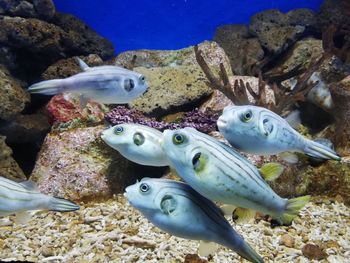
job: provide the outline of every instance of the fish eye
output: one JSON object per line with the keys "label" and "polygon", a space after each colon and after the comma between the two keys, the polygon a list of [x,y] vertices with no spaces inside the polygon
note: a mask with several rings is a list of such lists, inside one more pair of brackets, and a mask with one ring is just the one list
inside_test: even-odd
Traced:
{"label": "fish eye", "polygon": [[253,115],[251,111],[249,110],[247,111],[241,115],[241,120],[244,122],[249,122],[251,119]]}
{"label": "fish eye", "polygon": [[114,132],[116,135],[120,135],[124,130],[122,126],[119,126],[115,128]]}
{"label": "fish eye", "polygon": [[145,76],[141,75],[139,79],[143,82],[145,81]]}
{"label": "fish eye", "polygon": [[137,132],[138,133],[135,133],[133,137],[133,142],[134,140],[135,145],[139,146],[143,144],[145,140],[145,138],[142,134]]}
{"label": "fish eye", "polygon": [[150,188],[148,184],[145,183],[141,183],[140,186],[140,191],[144,193],[148,191],[149,191]]}
{"label": "fish eye", "polygon": [[192,161],[193,166],[196,171],[198,167],[199,167],[201,154],[200,152],[198,153],[196,153],[193,158]]}
{"label": "fish eye", "polygon": [[185,138],[182,134],[175,133],[173,136],[173,143],[176,145],[182,144],[184,142]]}
{"label": "fish eye", "polygon": [[124,89],[128,92],[132,91],[134,89],[135,85],[134,81],[131,79],[125,79],[124,82]]}

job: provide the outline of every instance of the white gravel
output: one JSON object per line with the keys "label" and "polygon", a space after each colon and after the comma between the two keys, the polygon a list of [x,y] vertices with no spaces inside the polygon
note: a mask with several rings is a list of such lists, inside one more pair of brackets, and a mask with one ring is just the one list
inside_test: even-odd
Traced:
{"label": "white gravel", "polygon": [[[17,225],[13,223],[13,218],[4,218],[0,227],[0,257],[1,261],[22,260],[37,262],[177,262],[183,262],[186,254],[196,254],[198,245],[197,241],[191,241],[171,236],[161,231],[148,222],[140,213],[128,205],[123,196],[118,196],[114,199],[101,203],[82,205],[81,210],[73,213],[64,213],[42,212],[36,213],[27,225]],[[268,222],[261,220],[253,224],[235,225],[236,231],[243,235],[246,239],[267,262],[313,262],[302,255],[302,248],[306,243],[316,244],[323,248],[329,257],[320,262],[349,262],[350,254],[350,208],[341,203],[324,198],[315,198],[302,211],[299,218],[295,220],[291,226],[271,228]],[[242,262],[241,258],[234,252],[220,246],[216,254],[208,262]]]}

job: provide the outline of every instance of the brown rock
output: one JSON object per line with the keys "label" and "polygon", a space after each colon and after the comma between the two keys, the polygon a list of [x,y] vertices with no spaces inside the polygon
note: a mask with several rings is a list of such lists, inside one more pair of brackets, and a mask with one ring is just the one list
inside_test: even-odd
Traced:
{"label": "brown rock", "polygon": [[319,246],[311,244],[306,244],[302,249],[302,251],[303,255],[309,259],[320,260],[324,259],[328,257],[328,254],[322,250]]}
{"label": "brown rock", "polygon": [[206,263],[209,262],[205,259],[202,259],[199,255],[195,254],[187,254],[185,257],[184,263]]}
{"label": "brown rock", "polygon": [[5,141],[6,137],[2,136],[0,136],[0,176],[16,181],[22,181],[26,180],[26,177],[23,172],[20,168],[17,163],[12,157],[12,150],[6,145]]}
{"label": "brown rock", "polygon": [[293,248],[295,244],[295,239],[291,236],[289,234],[286,234],[282,235],[280,240],[280,244],[290,248]]}
{"label": "brown rock", "polygon": [[18,81],[13,78],[10,74],[6,68],[0,65],[0,96],[1,100],[0,107],[0,119],[9,119],[13,117],[24,109],[26,103],[30,102],[30,97],[28,93],[23,90]]}

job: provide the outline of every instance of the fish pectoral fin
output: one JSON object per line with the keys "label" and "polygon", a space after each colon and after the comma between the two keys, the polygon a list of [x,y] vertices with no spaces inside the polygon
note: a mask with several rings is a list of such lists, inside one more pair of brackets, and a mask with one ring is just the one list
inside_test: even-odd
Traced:
{"label": "fish pectoral fin", "polygon": [[81,95],[80,94],[79,99],[80,106],[82,109],[86,107],[89,100],[90,99],[84,96],[85,95]]}
{"label": "fish pectoral fin", "polygon": [[234,211],[232,217],[236,224],[237,223],[251,223],[254,221],[256,213],[256,211],[249,209],[237,207]]}
{"label": "fish pectoral fin", "polygon": [[278,155],[280,158],[288,163],[292,164],[296,164],[298,161],[298,157],[295,153],[287,152],[283,152]]}
{"label": "fish pectoral fin", "polygon": [[79,57],[75,57],[75,59],[79,66],[82,71],[86,71],[89,70],[90,67],[81,59]]}
{"label": "fish pectoral fin", "polygon": [[231,218],[234,211],[237,207],[233,205],[225,204],[220,207],[225,217],[227,217]]}
{"label": "fish pectoral fin", "polygon": [[163,213],[167,215],[169,215],[176,210],[177,206],[177,203],[175,199],[172,195],[166,194],[168,195],[164,195],[162,199],[161,198],[160,208]]}
{"label": "fish pectoral fin", "polygon": [[28,180],[26,181],[24,181],[18,184],[22,185],[25,188],[29,190],[37,190],[37,186],[35,182]]}
{"label": "fish pectoral fin", "polygon": [[199,243],[198,251],[198,255],[202,257],[208,257],[208,256],[213,254],[217,251],[218,247],[218,244],[211,242],[209,242],[201,240]]}
{"label": "fish pectoral fin", "polygon": [[24,212],[17,212],[15,215],[15,223],[18,224],[25,224],[29,222],[31,218],[31,213],[27,211],[22,211]]}
{"label": "fish pectoral fin", "polygon": [[259,170],[261,174],[266,181],[273,181],[277,179],[283,172],[284,170],[284,166],[278,163],[272,162],[270,163],[264,164]]}

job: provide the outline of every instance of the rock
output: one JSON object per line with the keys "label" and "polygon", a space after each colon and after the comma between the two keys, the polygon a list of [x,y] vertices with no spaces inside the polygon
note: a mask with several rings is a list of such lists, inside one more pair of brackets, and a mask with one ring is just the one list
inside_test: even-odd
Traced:
{"label": "rock", "polygon": [[0,176],[16,181],[22,181],[26,180],[26,177],[23,172],[20,168],[17,163],[13,158],[12,156],[12,152],[11,148],[8,147],[5,142],[6,137],[4,136],[0,136]]}
{"label": "rock", "polygon": [[17,16],[27,18],[39,18],[45,20],[50,20],[54,16],[55,12],[55,8],[54,4],[52,0],[27,0],[29,1],[21,0],[0,0],[0,15]]}
{"label": "rock", "polygon": [[93,101],[89,101],[84,107],[80,104],[80,100],[78,95],[68,93],[63,95],[64,94],[55,95],[49,102],[46,107],[48,112],[49,118],[49,122],[52,124],[56,124],[69,122],[74,120],[80,122],[85,122],[91,125],[101,123],[104,119],[104,114],[108,109],[102,104]]}
{"label": "rock", "polygon": [[207,84],[207,80],[205,75],[197,65],[192,66],[188,65],[183,66],[176,66],[147,68],[141,67],[135,68],[134,70],[145,75],[149,87],[147,91],[144,95],[130,103],[131,107],[145,114],[155,116],[162,116],[172,111],[179,110],[181,111],[192,108],[197,105],[204,98],[211,94],[212,90]]}
{"label": "rock", "polygon": [[[58,61],[46,69],[44,73],[42,75],[42,79],[46,80],[55,79],[66,78],[76,74],[82,72],[77,62],[76,61],[75,57],[71,57],[73,58],[63,59]],[[88,56],[78,56],[91,67],[95,66],[99,66],[103,64],[103,61],[98,55],[92,54]]]}
{"label": "rock", "polygon": [[[226,97],[223,93],[217,90],[215,90],[212,95],[208,98],[208,100],[201,105],[200,110],[204,112],[207,110],[210,110],[216,112],[221,112],[226,106],[233,105],[232,101]],[[259,79],[255,77],[247,76],[233,76],[229,78],[232,88],[235,82],[236,81],[243,80],[244,83],[249,83],[254,92],[258,92],[259,86],[258,88]],[[268,86],[266,87],[267,93],[267,98],[268,102],[273,103],[275,102],[273,90]],[[251,103],[255,102],[254,98],[250,95],[248,95],[248,98]]]}
{"label": "rock", "polygon": [[7,69],[12,70],[16,69],[18,65],[17,64],[15,61],[16,59],[16,54],[12,49],[2,46],[4,47],[0,47],[0,64],[5,66]]}
{"label": "rock", "polygon": [[269,79],[273,79],[274,76],[286,75],[288,73],[297,70],[297,72],[303,72],[309,68],[311,60],[320,58],[323,54],[322,41],[312,38],[308,38],[299,41],[293,45],[289,51],[278,60],[274,68],[264,73],[264,75],[269,77]]}
{"label": "rock", "polygon": [[335,119],[335,131],[337,131],[333,133],[333,142],[338,150],[339,149],[340,153],[344,155],[350,156],[350,75],[338,83],[334,83],[330,88],[332,98],[334,102],[333,115]]}
{"label": "rock", "polygon": [[316,25],[316,19],[315,15],[311,10],[305,9],[299,9],[291,11],[286,15],[275,9],[268,10],[258,13],[251,17],[251,20],[249,28],[252,34],[258,37],[261,45],[273,54],[279,54],[295,43],[304,32],[313,29]]}
{"label": "rock", "polygon": [[49,193],[56,196],[61,196],[73,200],[96,201],[100,199],[111,197],[113,194],[122,193],[127,185],[131,184],[142,177],[160,177],[163,173],[163,168],[146,167],[129,162],[117,152],[102,142],[100,135],[105,128],[103,125],[94,127],[72,129],[67,131],[61,132],[54,131],[47,135],[39,155],[31,177],[33,181],[37,182],[39,190],[45,193]]}
{"label": "rock", "polygon": [[293,248],[295,244],[295,239],[291,236],[289,234],[286,234],[282,235],[280,240],[280,244],[290,248]]}
{"label": "rock", "polygon": [[33,0],[33,4],[37,13],[39,18],[45,20],[49,20],[54,16],[56,11],[55,6],[52,0]]}
{"label": "rock", "polygon": [[185,256],[184,263],[205,263],[209,262],[207,260],[200,257],[199,255],[195,254],[188,254]]}
{"label": "rock", "polygon": [[319,260],[326,259],[328,256],[328,254],[322,250],[319,246],[311,244],[306,244],[302,249],[302,251],[303,255],[309,259],[314,260]]}
{"label": "rock", "polygon": [[349,4],[347,1],[339,0],[324,0],[323,4],[321,6],[320,11],[317,17],[320,27],[327,27],[331,25],[335,25],[335,26],[339,27],[350,24],[350,17],[348,13],[347,13],[350,9]]}
{"label": "rock", "polygon": [[214,40],[223,48],[229,59],[231,64],[232,69],[234,74],[239,75],[248,75],[252,66],[263,59],[264,55],[264,52],[259,42],[258,38],[253,37],[249,32],[246,25],[225,25],[217,28],[214,36]]}
{"label": "rock", "polygon": [[46,115],[42,113],[35,113],[37,114],[25,115],[18,115],[13,119],[4,123],[1,123],[0,128],[0,134],[5,135],[9,144],[26,143],[31,143],[36,144],[42,141],[49,130],[50,126]]}
{"label": "rock", "polygon": [[68,56],[96,54],[103,59],[111,58],[114,54],[114,48],[112,43],[108,40],[102,37],[90,28],[81,20],[72,15],[59,13],[57,12],[51,22],[58,26],[68,35],[65,39],[65,44]]}
{"label": "rock", "polygon": [[22,111],[24,108],[26,103],[30,102],[30,97],[28,93],[23,90],[18,81],[13,78],[10,74],[6,68],[0,65],[0,96],[1,100],[0,107],[0,118],[6,120],[11,118]]}
{"label": "rock", "polygon": [[[159,67],[176,66],[197,65],[197,63],[194,52],[193,46],[191,46],[186,48],[178,50],[145,50],[127,51],[120,54],[114,59],[112,61],[113,64],[119,65],[127,68],[134,67],[144,67],[148,68]],[[222,62],[229,73],[231,72],[230,62],[226,55],[224,50],[215,42],[204,41],[198,45],[200,50],[203,52],[203,56],[210,67],[211,66],[218,71],[219,65]],[[135,55],[136,59],[134,59],[133,59]],[[130,63],[133,61],[134,60],[134,63]]]}

